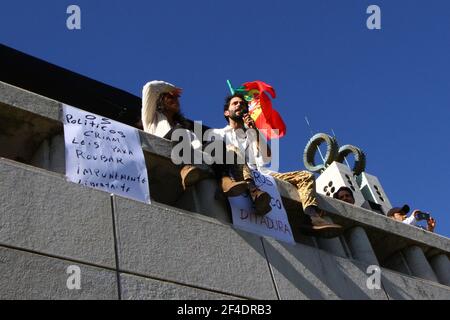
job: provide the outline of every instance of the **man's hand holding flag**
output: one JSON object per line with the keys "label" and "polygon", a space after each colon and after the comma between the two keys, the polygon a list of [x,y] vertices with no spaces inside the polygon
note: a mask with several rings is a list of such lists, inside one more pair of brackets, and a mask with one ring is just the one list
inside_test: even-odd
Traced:
{"label": "man's hand holding flag", "polygon": [[264,135],[268,139],[280,138],[284,136],[286,132],[286,125],[279,114],[272,106],[271,100],[267,93],[273,98],[277,97],[275,91],[270,85],[261,81],[246,82],[240,88],[233,88],[229,80],[227,80],[228,85],[232,94],[237,93],[242,93],[249,104],[249,112],[257,127]]}

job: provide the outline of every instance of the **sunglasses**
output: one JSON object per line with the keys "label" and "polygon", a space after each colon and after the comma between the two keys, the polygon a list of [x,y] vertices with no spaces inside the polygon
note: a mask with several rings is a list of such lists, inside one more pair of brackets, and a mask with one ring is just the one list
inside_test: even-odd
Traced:
{"label": "sunglasses", "polygon": [[179,94],[175,93],[166,93],[164,97],[166,98],[173,99],[177,99],[181,96]]}

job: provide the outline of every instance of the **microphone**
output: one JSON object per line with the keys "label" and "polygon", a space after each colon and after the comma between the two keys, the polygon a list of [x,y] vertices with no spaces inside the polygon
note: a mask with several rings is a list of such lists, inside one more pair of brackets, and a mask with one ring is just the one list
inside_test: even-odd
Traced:
{"label": "microphone", "polygon": [[249,109],[244,107],[241,112],[241,118],[243,122],[244,126],[245,129],[249,129],[249,128],[244,120],[245,117],[249,114],[248,110]]}

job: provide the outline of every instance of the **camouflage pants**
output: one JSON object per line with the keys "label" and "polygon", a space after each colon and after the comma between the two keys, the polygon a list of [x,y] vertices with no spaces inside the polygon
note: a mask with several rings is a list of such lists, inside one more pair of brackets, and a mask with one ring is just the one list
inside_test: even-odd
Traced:
{"label": "camouflage pants", "polygon": [[280,180],[282,180],[294,185],[297,189],[303,208],[310,206],[318,206],[318,203],[315,190],[315,182],[314,175],[307,171],[291,171],[293,172],[281,173],[271,173],[272,176]]}
{"label": "camouflage pants", "polygon": [[[273,177],[287,182],[295,186],[298,192],[303,208],[310,206],[318,206],[318,203],[315,190],[315,182],[314,175],[307,171],[291,171],[293,172],[279,173],[274,172],[270,173]],[[244,181],[254,180],[250,169],[245,162],[242,154],[238,148],[232,145],[227,145],[227,152],[233,155],[235,160],[234,165],[230,166],[230,174],[238,181]]]}

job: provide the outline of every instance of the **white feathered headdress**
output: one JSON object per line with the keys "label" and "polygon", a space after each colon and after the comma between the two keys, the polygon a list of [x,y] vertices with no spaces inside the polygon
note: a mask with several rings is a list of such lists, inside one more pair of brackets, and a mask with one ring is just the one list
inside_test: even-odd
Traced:
{"label": "white feathered headdress", "polygon": [[142,122],[144,131],[154,134],[159,135],[165,135],[162,133],[167,132],[171,129],[169,124],[167,120],[164,115],[160,114],[157,115],[155,120],[156,108],[157,108],[156,103],[161,93],[175,92],[179,94],[182,90],[181,88],[178,88],[172,84],[164,81],[157,80],[153,80],[145,84],[143,88],[142,95]]}

